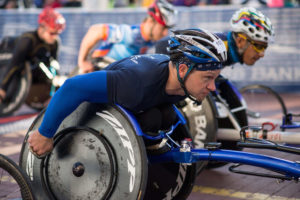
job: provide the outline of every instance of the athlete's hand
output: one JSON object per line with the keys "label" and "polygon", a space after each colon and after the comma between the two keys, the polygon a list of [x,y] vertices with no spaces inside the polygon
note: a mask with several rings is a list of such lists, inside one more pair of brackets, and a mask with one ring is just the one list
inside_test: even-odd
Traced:
{"label": "athlete's hand", "polygon": [[36,156],[39,158],[41,158],[45,156],[51,152],[53,148],[53,140],[52,138],[48,138],[40,134],[38,130],[35,130],[30,134],[28,139],[29,147],[30,151]]}
{"label": "athlete's hand", "polygon": [[92,72],[94,71],[94,67],[92,63],[88,61],[83,61],[79,63],[79,74],[83,74]]}
{"label": "athlete's hand", "polygon": [[1,104],[4,99],[6,95],[6,92],[2,89],[0,89],[0,102]]}

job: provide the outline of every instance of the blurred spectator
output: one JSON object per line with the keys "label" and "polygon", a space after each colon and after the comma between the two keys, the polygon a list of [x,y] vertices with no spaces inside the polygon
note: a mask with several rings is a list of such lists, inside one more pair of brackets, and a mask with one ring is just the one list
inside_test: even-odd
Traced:
{"label": "blurred spectator", "polygon": [[284,0],[267,0],[267,6],[270,7],[284,7]]}
{"label": "blurred spectator", "polygon": [[13,9],[18,8],[18,5],[17,0],[2,0],[4,1],[0,1],[0,9]]}
{"label": "blurred spectator", "polygon": [[68,0],[62,5],[65,7],[82,7],[82,1],[80,0]]}
{"label": "blurred spectator", "polygon": [[68,7],[81,7],[82,5],[82,1],[80,0],[34,0],[34,3],[37,8],[51,7],[51,8]]}
{"label": "blurred spectator", "polygon": [[219,5],[230,4],[231,3],[230,0],[206,0],[206,2],[204,1],[203,3],[201,0],[202,5]]}
{"label": "blurred spectator", "polygon": [[176,6],[195,6],[199,4],[201,0],[168,0],[170,3]]}
{"label": "blurred spectator", "polygon": [[139,3],[135,0],[115,0],[114,3],[114,7],[117,7],[115,8],[120,7],[127,7],[131,5]]}
{"label": "blurred spectator", "polygon": [[154,0],[142,0],[141,5],[143,7],[149,7],[152,3],[153,5]]}
{"label": "blurred spectator", "polygon": [[98,0],[84,0],[86,1],[82,1],[82,7],[86,9],[95,9],[104,10],[108,9],[110,4],[109,3],[110,0],[100,0],[102,1]]}
{"label": "blurred spectator", "polygon": [[[267,0],[258,0],[258,2],[262,5],[267,5]],[[248,0],[242,0],[241,4],[244,5],[245,5],[250,1]]]}
{"label": "blurred spectator", "polygon": [[62,7],[61,1],[59,0],[34,0],[34,3],[37,8],[42,8],[46,7],[57,8]]}
{"label": "blurred spectator", "polygon": [[57,8],[62,7],[62,3],[61,5],[60,0],[44,0],[43,8],[44,7],[48,7]]}

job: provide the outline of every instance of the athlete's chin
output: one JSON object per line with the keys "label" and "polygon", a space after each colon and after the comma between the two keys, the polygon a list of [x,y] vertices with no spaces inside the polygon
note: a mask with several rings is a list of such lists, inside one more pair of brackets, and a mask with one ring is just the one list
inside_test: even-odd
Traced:
{"label": "athlete's chin", "polygon": [[45,43],[52,45],[57,41],[53,39],[49,39],[45,41],[47,42]]}
{"label": "athlete's chin", "polygon": [[248,60],[244,62],[245,64],[249,66],[252,66],[259,60],[254,58],[249,60]]}
{"label": "athlete's chin", "polygon": [[209,93],[204,93],[206,94],[202,94],[198,95],[196,99],[199,101],[203,101],[206,97],[208,94]]}

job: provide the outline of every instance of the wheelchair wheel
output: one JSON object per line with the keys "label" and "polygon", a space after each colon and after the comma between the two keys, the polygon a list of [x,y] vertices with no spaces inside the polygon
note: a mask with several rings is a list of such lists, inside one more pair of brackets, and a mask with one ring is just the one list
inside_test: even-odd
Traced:
{"label": "wheelchair wheel", "polygon": [[23,200],[34,200],[34,196],[32,192],[31,185],[29,180],[25,173],[19,167],[16,163],[15,163],[9,158],[1,154],[0,155],[0,189],[1,187],[0,195],[0,199],[17,199],[21,197],[22,197]]}
{"label": "wheelchair wheel", "polygon": [[[221,96],[225,101],[229,108],[229,109],[233,109],[238,108],[243,106],[241,101],[240,100],[238,91],[235,91],[233,87],[228,80],[224,79],[226,80],[218,82],[218,90]],[[238,111],[233,113],[232,112],[235,121],[239,124],[240,128],[248,125],[247,117],[245,108]],[[237,141],[223,140],[219,140],[217,141],[221,143],[221,148],[223,149],[236,150],[242,150],[242,148],[237,146]],[[218,118],[218,128],[230,129],[234,129],[234,125],[228,117],[226,118]],[[214,168],[223,166],[227,164],[228,163],[213,161],[207,165],[207,168]]]}
{"label": "wheelchair wheel", "polygon": [[248,120],[250,125],[260,125],[265,122],[272,122],[275,124],[281,124],[282,117],[287,114],[287,109],[282,98],[281,99],[280,95],[270,88],[266,86],[254,84],[255,85],[249,85],[244,87],[240,89],[240,91],[247,105],[247,112]]}
{"label": "wheelchair wheel", "polygon": [[38,159],[31,154],[28,150],[27,139],[31,131],[38,128],[42,120],[44,113],[40,114],[33,123],[27,134],[23,144],[20,156],[20,165],[26,172],[32,181],[33,189],[37,199],[99,199],[122,199],[127,200],[138,199],[142,199],[144,195],[147,181],[147,171],[148,173],[146,152],[142,138],[136,134],[129,121],[118,107],[98,104],[83,103],[69,116],[62,122],[54,138],[54,151],[44,159]]}
{"label": "wheelchair wheel", "polygon": [[[148,178],[147,187],[145,195],[144,200],[150,200],[154,199],[157,200],[167,199],[178,200],[187,199],[187,198],[192,190],[197,173],[197,165],[195,164],[190,165],[175,163],[159,163],[151,164],[151,162],[148,166]],[[171,136],[173,140],[179,143],[185,138],[192,138],[185,126],[179,126]]]}
{"label": "wheelchair wheel", "polygon": [[[24,102],[28,95],[31,84],[31,71],[30,67],[28,63],[26,63],[24,69],[21,73],[17,73],[13,78],[8,87],[5,99],[4,100],[0,105],[0,116],[6,116],[10,115],[15,111],[20,108],[20,107]],[[0,79],[3,80],[4,76]],[[1,68],[3,67],[2,65]]]}
{"label": "wheelchair wheel", "polygon": [[[204,143],[212,142],[216,141],[217,126],[216,113],[216,108],[211,95],[208,95],[202,103],[201,107],[196,105],[190,100],[188,99],[185,100],[186,105],[180,109],[187,120],[189,129],[192,136],[194,142],[195,148],[204,148]],[[197,163],[197,172],[198,174],[204,169],[208,162],[206,161],[202,161]]]}
{"label": "wheelchair wheel", "polygon": [[25,102],[28,106],[32,108],[40,111],[47,106],[47,104],[51,97],[50,94],[51,87],[51,83],[46,83],[32,83],[26,99]]}

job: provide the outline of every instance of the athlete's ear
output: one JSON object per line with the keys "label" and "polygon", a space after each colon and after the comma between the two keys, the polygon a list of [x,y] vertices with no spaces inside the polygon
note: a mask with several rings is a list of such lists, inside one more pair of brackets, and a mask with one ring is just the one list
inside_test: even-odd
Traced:
{"label": "athlete's ear", "polygon": [[180,64],[178,68],[179,68],[179,74],[181,78],[183,78],[188,70],[188,66],[185,64]]}
{"label": "athlete's ear", "polygon": [[247,43],[247,40],[246,39],[239,36],[238,35],[235,39],[236,45],[238,48],[239,49],[240,49],[244,48]]}

